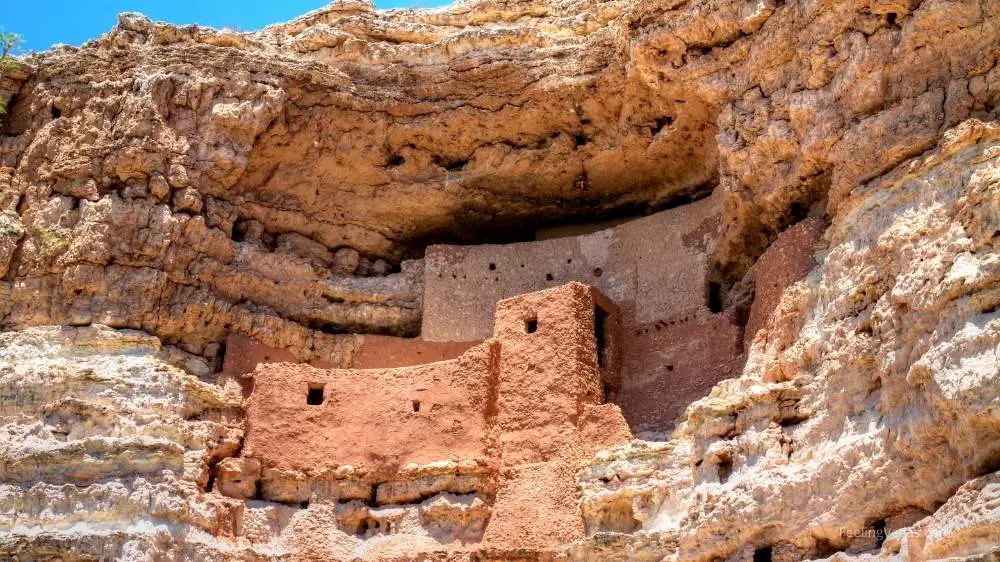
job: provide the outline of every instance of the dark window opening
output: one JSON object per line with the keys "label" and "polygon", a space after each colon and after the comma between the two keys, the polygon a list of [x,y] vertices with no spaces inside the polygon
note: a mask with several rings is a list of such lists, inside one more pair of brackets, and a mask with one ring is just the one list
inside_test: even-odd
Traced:
{"label": "dark window opening", "polygon": [[309,500],[304,500],[300,502],[300,508],[303,509],[308,509],[310,503]]}
{"label": "dark window opening", "polygon": [[62,112],[59,108],[54,105],[52,105],[50,109],[52,118],[57,119],[61,117],[62,113]]}
{"label": "dark window opening", "polygon": [[231,238],[233,241],[238,243],[246,241],[247,227],[248,226],[245,222],[241,221],[235,223],[232,229],[232,233]]}
{"label": "dark window opening", "polygon": [[618,402],[618,389],[605,381],[602,385],[602,403],[606,404],[610,403],[615,404]]}
{"label": "dark window opening", "polygon": [[890,26],[894,26],[896,23],[897,18],[897,14],[893,12],[891,12],[886,15],[887,23]]}
{"label": "dark window opening", "polygon": [[466,160],[458,160],[447,164],[446,169],[449,171],[462,171],[469,162]]}
{"label": "dark window opening", "polygon": [[607,343],[608,345],[607,328],[608,312],[603,309],[599,306],[595,306],[594,311],[594,334],[596,345],[597,359],[597,363],[600,368],[607,367]]}
{"label": "dark window opening", "polygon": [[722,299],[722,291],[721,284],[716,282],[710,282],[708,286],[708,304],[709,310],[713,313],[717,313],[722,312],[723,308]]}
{"label": "dark window opening", "polygon": [[307,396],[307,405],[317,406],[322,404],[324,400],[324,385],[318,385],[310,384]]}
{"label": "dark window opening", "polygon": [[666,367],[667,371],[669,372],[673,372],[674,368],[674,366],[670,364],[669,363]]}
{"label": "dark window opening", "polygon": [[603,272],[602,268],[598,267],[593,270],[593,275],[596,277],[601,277],[603,273]]}
{"label": "dark window opening", "polygon": [[553,274],[549,273],[547,273],[546,276],[546,280],[549,281],[553,281],[554,277]]}
{"label": "dark window opening", "polygon": [[769,547],[758,548],[754,553],[753,558],[753,562],[772,562],[773,555],[773,551],[772,547],[768,546]]}
{"label": "dark window opening", "polygon": [[412,400],[412,406],[413,412],[420,412],[421,404],[422,403],[418,400]]}
{"label": "dark window opening", "polygon": [[873,529],[875,533],[876,543],[876,548],[881,548],[885,542],[887,537],[886,526],[886,520],[878,520],[873,523]]}
{"label": "dark window opening", "polygon": [[496,269],[496,264],[494,263],[490,263],[489,266],[489,270],[491,271],[495,271]]}
{"label": "dark window opening", "polygon": [[398,154],[393,154],[388,162],[388,166],[393,167],[397,167],[403,164],[405,160],[404,157]]}
{"label": "dark window opening", "polygon": [[537,319],[529,319],[525,321],[525,329],[526,333],[531,334],[536,332],[538,327],[538,323]]}

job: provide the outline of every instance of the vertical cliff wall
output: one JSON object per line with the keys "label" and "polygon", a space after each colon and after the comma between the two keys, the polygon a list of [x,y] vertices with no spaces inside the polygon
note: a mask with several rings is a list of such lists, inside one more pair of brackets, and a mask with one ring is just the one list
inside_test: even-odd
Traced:
{"label": "vertical cliff wall", "polygon": [[[413,337],[422,331],[427,245],[525,242],[540,228],[695,208],[709,192],[722,201],[717,229],[704,248],[709,307],[727,328],[706,322],[682,333],[652,322],[630,337],[651,356],[688,337],[696,353],[637,365],[660,378],[687,360],[726,381],[678,381],[708,396],[685,407],[673,435],[609,449],[570,468],[577,485],[558,500],[579,506],[585,537],[559,547],[498,553],[458,532],[409,552],[381,551],[379,560],[438,559],[914,560],[997,557],[997,377],[1000,360],[997,307],[1000,200],[996,179],[999,6],[992,0],[859,1],[479,0],[436,10],[377,11],[363,1],[345,1],[254,33],[166,25],[129,13],[107,34],[78,48],[62,47],[31,56],[0,81],[10,111],[0,124],[0,453],[0,551],[10,559],[230,560],[353,559],[362,555],[326,535],[306,506],[223,496],[210,476],[237,488],[249,467],[235,460],[243,439],[241,387],[220,369],[229,337],[247,337],[314,364],[348,356],[356,334]],[[426,508],[455,529],[483,524],[483,507],[448,498]],[[646,416],[663,417],[672,386],[622,380],[642,398]],[[727,341],[742,348],[733,362],[711,353]],[[644,279],[644,290],[662,291],[666,283]]]}

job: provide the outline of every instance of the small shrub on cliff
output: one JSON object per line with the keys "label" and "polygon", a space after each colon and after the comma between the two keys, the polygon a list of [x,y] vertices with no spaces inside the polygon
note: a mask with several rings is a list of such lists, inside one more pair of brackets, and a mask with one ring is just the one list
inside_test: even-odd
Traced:
{"label": "small shrub on cliff", "polygon": [[[21,36],[13,33],[0,32],[0,79],[2,79],[5,72],[10,69],[18,66],[18,62],[14,61],[10,58],[19,51],[19,45],[21,41]],[[0,100],[0,115],[6,114],[6,107],[4,102]]]}

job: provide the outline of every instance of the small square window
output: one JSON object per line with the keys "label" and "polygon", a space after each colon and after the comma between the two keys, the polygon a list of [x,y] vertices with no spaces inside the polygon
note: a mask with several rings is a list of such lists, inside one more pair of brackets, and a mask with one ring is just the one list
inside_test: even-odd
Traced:
{"label": "small square window", "polygon": [[526,333],[531,334],[536,332],[538,327],[538,323],[537,319],[529,319],[525,321],[525,329]]}
{"label": "small square window", "polygon": [[322,405],[324,400],[324,385],[318,384],[310,384],[309,387],[307,397],[307,405],[315,406]]}

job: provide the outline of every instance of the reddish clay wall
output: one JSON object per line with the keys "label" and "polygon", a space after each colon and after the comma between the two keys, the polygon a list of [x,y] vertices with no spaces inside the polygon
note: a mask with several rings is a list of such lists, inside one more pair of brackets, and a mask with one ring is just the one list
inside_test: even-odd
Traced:
{"label": "reddish clay wall", "polygon": [[[247,427],[243,455],[261,460],[264,466],[310,472],[345,465],[367,467],[375,480],[387,480],[403,465],[410,462],[423,464],[441,460],[488,459],[495,455],[487,426],[491,408],[489,402],[495,391],[497,345],[485,343],[466,352],[459,359],[414,367],[368,370],[325,370],[285,363],[264,365],[254,373],[254,387],[246,408]],[[322,405],[308,405],[306,399],[311,387],[323,386]]]}
{"label": "reddish clay wall", "polygon": [[[581,460],[593,455],[598,448],[625,442],[633,437],[617,405],[602,403],[604,380],[615,380],[618,363],[617,312],[612,303],[588,286],[575,283],[499,302],[493,338],[466,351],[457,359],[413,367],[366,370],[323,369],[285,363],[265,364],[253,372],[254,389],[246,407],[246,437],[241,455],[257,460],[266,469],[292,470],[313,476],[347,464],[363,470],[368,481],[389,481],[408,463],[424,465],[444,460],[475,460],[481,466],[498,467],[493,512],[482,539],[486,546],[504,549],[553,548],[585,537],[585,528],[578,502],[575,474]],[[598,305],[608,313],[602,339],[607,345],[602,368],[594,314]],[[323,387],[322,404],[308,405],[309,388]]]}
{"label": "reddish clay wall", "polygon": [[463,353],[483,341],[441,342],[429,342],[421,339],[374,335],[359,336],[359,342],[348,367],[355,369],[402,367],[411,366],[457,358]]}
{"label": "reddish clay wall", "polygon": [[733,311],[719,314],[704,314],[679,323],[659,322],[630,328],[625,339],[622,370],[625,375],[619,404],[633,432],[663,432],[671,428],[689,404],[707,395],[713,386],[719,381],[739,375],[743,362],[741,345],[743,331],[733,317]]}
{"label": "reddish clay wall", "polygon": [[[579,462],[598,447],[631,438],[620,412],[613,416],[591,411],[600,410],[603,395],[594,322],[595,305],[611,306],[590,288],[578,283],[571,284],[499,302],[496,307],[494,339],[500,342],[498,414],[497,419],[500,437],[502,476],[491,520],[484,539],[488,545],[506,548],[547,548],[584,538],[585,527],[577,502],[575,472]],[[613,320],[618,314],[613,309],[609,311]]]}
{"label": "reddish clay wall", "polygon": [[806,219],[783,231],[759,259],[756,265],[755,289],[754,298],[745,332],[744,348],[748,348],[759,330],[764,326],[776,307],[785,289],[806,276],[816,265],[814,254],[816,245],[821,239],[825,230],[825,224],[820,219]]}

